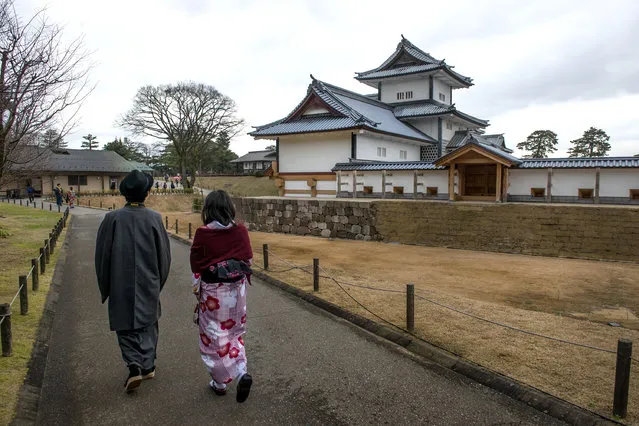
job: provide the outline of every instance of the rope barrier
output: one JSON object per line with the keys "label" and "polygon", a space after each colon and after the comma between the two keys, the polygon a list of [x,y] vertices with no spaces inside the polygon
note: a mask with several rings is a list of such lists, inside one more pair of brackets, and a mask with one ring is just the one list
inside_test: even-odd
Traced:
{"label": "rope barrier", "polygon": [[35,266],[32,265],[32,266],[27,276],[27,279],[31,276],[35,267]]}
{"label": "rope barrier", "polygon": [[10,304],[10,306],[13,305],[13,304],[17,298],[24,285],[25,284],[23,284],[19,286],[19,288]]}
{"label": "rope barrier", "polygon": [[[414,294],[417,298],[463,315],[501,327],[514,331],[557,342],[602,352],[615,354],[618,351],[571,341],[527,330],[476,315],[441,303],[418,294]],[[385,319],[369,309],[356,299],[347,291],[341,286],[343,285],[370,290],[400,294],[406,294],[405,291],[393,289],[381,288],[367,286],[343,281],[336,279],[321,266],[319,268],[327,275],[320,275],[321,278],[325,278],[331,280],[359,306],[377,318],[403,331],[408,332],[407,330]],[[283,262],[291,266],[289,270],[298,269],[309,274],[313,273],[302,269],[307,266],[300,267],[289,262],[276,254],[269,248],[268,252]],[[275,271],[265,270],[268,272],[277,272]],[[639,361],[632,358],[635,363]]]}

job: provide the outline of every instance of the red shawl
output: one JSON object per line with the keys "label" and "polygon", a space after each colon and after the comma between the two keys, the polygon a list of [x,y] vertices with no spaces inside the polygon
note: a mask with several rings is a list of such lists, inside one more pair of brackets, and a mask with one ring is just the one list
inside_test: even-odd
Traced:
{"label": "red shawl", "polygon": [[197,229],[191,249],[190,258],[191,269],[193,273],[201,273],[212,265],[226,260],[233,259],[245,261],[252,259],[253,255],[248,233],[246,227],[242,224],[224,229],[212,229],[204,226]]}

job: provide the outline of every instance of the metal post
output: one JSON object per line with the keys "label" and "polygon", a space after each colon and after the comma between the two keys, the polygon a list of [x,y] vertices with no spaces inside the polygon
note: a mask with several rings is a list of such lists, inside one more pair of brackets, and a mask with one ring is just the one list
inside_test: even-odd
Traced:
{"label": "metal post", "polygon": [[28,312],[28,297],[27,276],[23,275],[19,277],[19,283],[20,305],[20,314],[25,316]]}
{"label": "metal post", "polygon": [[613,410],[613,414],[621,418],[625,418],[627,414],[628,397],[632,349],[632,341],[627,339],[619,339],[618,342],[615,380]]}
{"label": "metal post", "polygon": [[319,259],[314,257],[313,262],[313,283],[314,291],[319,291]]}
{"label": "metal post", "polygon": [[39,289],[39,272],[38,270],[39,266],[37,263],[37,259],[33,258],[31,259],[32,267],[32,290],[34,291],[38,291]]}
{"label": "metal post", "polygon": [[267,270],[268,270],[269,265],[268,248],[268,244],[263,244],[263,259],[264,269]]}
{"label": "metal post", "polygon": [[40,248],[40,273],[43,274],[45,273],[46,267],[46,261],[44,252],[44,248]]}
{"label": "metal post", "polygon": [[11,309],[10,304],[6,303],[4,304],[0,304],[0,320],[3,316],[4,319],[1,324],[0,329],[2,352],[2,357],[8,357],[12,355],[12,342],[11,319]]}
{"label": "metal post", "polygon": [[406,289],[406,324],[408,331],[413,332],[414,330],[414,284],[407,284]]}
{"label": "metal post", "polygon": [[188,238],[191,239],[192,237],[192,225],[189,221],[188,228]]}

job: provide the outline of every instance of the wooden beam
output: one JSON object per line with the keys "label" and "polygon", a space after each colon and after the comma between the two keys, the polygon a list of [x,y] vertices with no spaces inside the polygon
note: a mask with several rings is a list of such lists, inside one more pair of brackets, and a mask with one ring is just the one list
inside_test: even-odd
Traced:
{"label": "wooden beam", "polygon": [[502,194],[502,199],[503,203],[508,201],[509,183],[509,171],[510,169],[506,167],[504,170],[505,175],[504,176],[504,188]]}
{"label": "wooden beam", "polygon": [[414,171],[413,174],[413,197],[416,198],[417,198],[417,192],[418,180],[417,171]]}
{"label": "wooden beam", "polygon": [[548,168],[547,174],[547,178],[546,199],[546,203],[550,203],[552,199],[552,168]]}
{"label": "wooden beam", "polygon": [[383,170],[382,173],[382,199],[385,199],[386,195],[386,170]]}
{"label": "wooden beam", "polygon": [[341,171],[337,171],[336,181],[337,195],[339,198],[339,194],[341,191]]}
{"label": "wooden beam", "polygon": [[318,181],[336,181],[336,174],[331,172],[325,173],[319,172],[321,173],[282,173],[278,175],[284,178],[288,178],[288,180],[298,180],[302,181],[310,179],[314,179]]}
{"label": "wooden beam", "polygon": [[352,173],[352,196],[353,198],[357,198],[357,172],[355,169]]}
{"label": "wooden beam", "polygon": [[495,166],[497,167],[496,174],[496,200],[497,202],[501,202],[502,194],[502,167],[503,167],[500,163]]}
{"label": "wooden beam", "polygon": [[594,204],[599,204],[600,200],[599,201],[600,185],[600,167],[597,167],[596,169],[595,184]]}
{"label": "wooden beam", "polygon": [[449,179],[448,186],[449,198],[450,202],[455,200],[454,187],[454,185],[455,163],[451,163],[449,167]]}

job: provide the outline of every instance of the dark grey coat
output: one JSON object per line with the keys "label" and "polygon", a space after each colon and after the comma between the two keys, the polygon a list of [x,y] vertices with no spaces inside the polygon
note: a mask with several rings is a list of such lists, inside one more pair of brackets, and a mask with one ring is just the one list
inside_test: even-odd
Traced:
{"label": "dark grey coat", "polygon": [[108,299],[108,310],[111,329],[116,331],[139,329],[155,323],[160,316],[160,293],[167,279],[171,261],[169,240],[159,213],[144,207],[127,206],[106,215],[99,228],[96,242],[95,263],[98,284],[102,297],[102,304]]}

